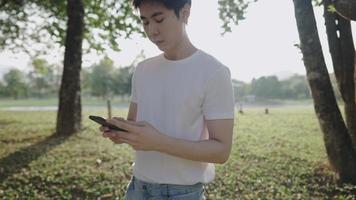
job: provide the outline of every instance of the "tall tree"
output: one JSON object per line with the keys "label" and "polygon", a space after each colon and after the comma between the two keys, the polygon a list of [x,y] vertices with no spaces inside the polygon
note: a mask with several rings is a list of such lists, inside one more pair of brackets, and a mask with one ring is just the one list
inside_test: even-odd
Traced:
{"label": "tall tree", "polygon": [[[337,7],[343,2],[349,2],[349,9],[351,9],[352,13],[356,13],[356,9],[352,7],[354,0],[335,0],[335,5],[330,6],[330,1],[324,0],[325,15],[329,44],[334,66],[335,73],[342,97],[345,102],[346,124],[343,120],[342,116],[337,104],[328,73],[319,38],[312,4],[312,0],[293,0],[295,11],[295,15],[301,44],[300,44],[303,55],[303,60],[307,73],[307,77],[314,102],[315,111],[317,115],[324,137],[324,141],[328,157],[331,164],[339,175],[341,181],[355,183],[356,185],[356,154],[355,149],[356,143],[353,144],[351,137],[354,136],[353,131],[355,123],[355,85],[354,78],[355,56],[352,37],[349,24],[349,21],[339,18],[335,13],[331,13],[327,11],[333,9],[345,15],[346,11]],[[231,17],[223,20],[236,23],[236,19]],[[241,1],[236,0],[235,3],[240,5]],[[234,0],[218,0],[221,2]],[[226,8],[222,8],[221,11],[227,10]],[[235,15],[241,17],[241,13]],[[248,0],[241,0],[244,3]]]}
{"label": "tall tree", "polygon": [[0,0],[0,49],[25,50],[31,54],[34,43],[51,43],[52,39],[61,46],[65,46],[63,74],[59,95],[59,107],[57,117],[57,122],[56,133],[59,135],[69,135],[79,130],[81,126],[81,114],[80,75],[82,59],[82,44],[86,45],[86,51],[94,50],[103,51],[108,48],[119,50],[117,38],[122,37],[128,37],[135,32],[143,33],[138,27],[139,19],[133,12],[130,0],[69,0],[65,1],[57,0],[44,1],[34,0],[17,0],[13,1],[5,0]]}
{"label": "tall tree", "polygon": [[[354,46],[350,21],[342,17],[335,12],[330,11],[330,7],[333,5],[331,0],[324,0],[324,15],[326,28],[328,37],[329,49],[332,59],[335,75],[343,101],[345,102],[345,108],[346,124],[350,135],[353,141],[354,147],[356,147],[356,112],[355,89],[354,75],[355,71],[355,48]],[[356,13],[356,7],[355,10]]]}
{"label": "tall tree", "polygon": [[57,114],[57,120],[56,133],[59,135],[69,135],[81,129],[81,104],[80,75],[82,60],[82,46],[84,26],[84,9],[83,0],[67,0],[67,13],[68,17],[66,37],[65,46],[64,67],[59,95],[59,106]]}
{"label": "tall tree", "polygon": [[349,135],[348,130],[344,122],[337,104],[332,88],[329,76],[325,62],[320,41],[318,34],[314,13],[311,0],[294,0],[295,14],[301,44],[301,48],[303,55],[303,59],[307,73],[307,77],[311,88],[316,113],[318,117],[321,128],[324,134],[324,141],[329,161],[338,173],[341,181],[346,182],[356,183],[356,153]]}

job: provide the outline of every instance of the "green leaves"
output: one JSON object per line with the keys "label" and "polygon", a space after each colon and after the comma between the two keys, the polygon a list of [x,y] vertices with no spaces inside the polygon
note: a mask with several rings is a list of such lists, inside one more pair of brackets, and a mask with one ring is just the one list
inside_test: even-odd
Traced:
{"label": "green leaves", "polygon": [[[67,4],[65,0],[52,0],[48,1],[36,0],[32,0],[22,1],[19,0],[15,1],[5,1],[4,6],[0,7],[0,24],[3,24],[0,28],[0,49],[7,49],[15,51],[21,49],[30,52],[32,44],[37,43],[49,43],[48,38],[51,38],[51,43],[57,43],[64,47],[67,24],[67,12],[66,8]],[[85,50],[88,52],[92,50],[102,52],[109,48],[119,52],[118,38],[126,38],[135,33],[144,34],[140,27],[140,19],[134,13],[130,0],[84,0],[85,12],[85,30],[84,41],[87,45]],[[45,36],[40,36],[39,32],[45,29]]]}
{"label": "green leaves", "polygon": [[329,5],[328,8],[328,12],[331,12],[332,13],[336,12],[336,9],[334,5]]}
{"label": "green leaves", "polygon": [[231,24],[233,24],[238,25],[240,21],[245,19],[245,14],[249,4],[253,2],[256,2],[258,0],[220,0],[218,1],[219,7],[219,16],[223,23],[222,27],[224,30],[223,35],[227,32],[231,32]]}

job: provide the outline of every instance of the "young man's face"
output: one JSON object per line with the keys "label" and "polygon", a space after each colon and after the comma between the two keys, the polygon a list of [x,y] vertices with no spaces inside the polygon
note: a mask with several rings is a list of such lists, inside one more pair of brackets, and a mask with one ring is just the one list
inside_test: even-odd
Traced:
{"label": "young man's face", "polygon": [[187,7],[182,8],[180,12],[179,19],[175,14],[174,10],[170,10],[160,3],[156,2],[152,2],[148,1],[141,4],[139,8],[144,30],[151,41],[158,46],[159,49],[165,52],[174,49],[181,41],[186,33],[184,27],[186,22],[189,15],[189,11]]}

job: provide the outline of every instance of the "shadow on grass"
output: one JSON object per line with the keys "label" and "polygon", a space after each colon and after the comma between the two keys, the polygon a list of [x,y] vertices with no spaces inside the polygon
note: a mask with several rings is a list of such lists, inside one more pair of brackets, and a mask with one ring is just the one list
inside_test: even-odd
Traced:
{"label": "shadow on grass", "polygon": [[0,182],[4,181],[9,177],[19,172],[23,169],[27,167],[30,163],[50,150],[55,147],[61,144],[69,138],[69,136],[57,136],[53,135],[48,137],[43,140],[31,145],[32,146],[25,147],[5,157],[0,160]]}
{"label": "shadow on grass", "polygon": [[341,183],[331,166],[327,163],[320,163],[314,170],[313,174],[306,175],[303,179],[307,180],[305,187],[310,193],[322,194],[326,195],[329,199],[352,199],[352,200],[356,199],[356,185],[347,184]]}

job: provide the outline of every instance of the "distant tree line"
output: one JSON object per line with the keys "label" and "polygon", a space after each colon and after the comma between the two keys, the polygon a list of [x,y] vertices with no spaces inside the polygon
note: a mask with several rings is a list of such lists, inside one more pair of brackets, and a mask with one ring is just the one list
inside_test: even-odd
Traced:
{"label": "distant tree line", "polygon": [[[59,65],[52,65],[43,59],[36,59],[32,61],[30,72],[24,72],[18,69],[14,68],[5,74],[3,76],[0,81],[0,98],[12,98],[16,99],[25,98],[47,98],[58,97],[60,83],[62,76],[61,72],[62,70]],[[81,73],[81,81],[82,95],[92,97],[109,98],[115,96],[122,96],[122,97],[130,95],[131,91],[131,80],[134,68],[133,64],[125,67],[115,67],[113,61],[108,58],[104,58],[100,62],[82,70]]]}
{"label": "distant tree line", "polygon": [[15,68],[12,69],[3,76],[0,82],[0,97],[4,98],[13,98],[15,99],[31,97],[42,98],[46,98],[54,96],[57,96],[59,86],[61,78],[59,66],[49,64],[46,60],[42,59],[34,59],[31,64],[31,68],[29,72],[25,72]]}
{"label": "distant tree line", "polygon": [[[57,97],[61,78],[61,71],[60,66],[51,65],[46,61],[42,59],[34,59],[32,63],[30,72],[26,73],[17,69],[12,69],[2,77],[2,81],[0,81],[0,97],[5,98],[42,98]],[[97,97],[105,99],[117,96],[126,97],[130,95],[131,91],[131,80],[134,69],[134,63],[129,66],[123,67],[115,67],[113,61],[106,57],[100,61],[100,62],[82,70],[81,73],[81,79],[82,95],[86,97]],[[293,100],[311,99],[310,89],[305,76],[296,74],[286,79],[280,80],[275,76],[263,76],[259,78],[255,78],[249,83],[247,83],[233,79],[234,92],[236,101],[245,101],[247,96],[253,96],[260,99],[295,99]],[[331,78],[337,98],[341,98],[336,85],[336,80],[332,73]]]}
{"label": "distant tree line", "polygon": [[[17,69],[12,69],[1,78],[0,85],[0,98],[12,98],[16,99],[23,98],[43,98],[58,97],[61,75],[62,70],[59,65],[52,65],[43,59],[36,59],[32,61],[31,70],[27,73]],[[81,91],[83,96],[88,97],[97,97],[105,99],[116,96],[125,97],[129,96],[131,92],[131,81],[134,68],[134,63],[129,66],[123,67],[115,67],[113,61],[106,57],[100,61],[100,62],[82,70],[81,73]],[[261,99],[295,99],[293,100],[311,99],[310,89],[305,76],[296,74],[287,79],[280,80],[275,76],[263,76],[259,78],[255,78],[249,83],[247,83],[233,79],[233,86],[236,101],[245,101],[247,97],[252,96]],[[335,75],[331,75],[331,79],[336,92],[337,98],[341,98],[336,85]]]}
{"label": "distant tree line", "polygon": [[84,68],[81,73],[82,73],[82,78],[81,82],[82,88],[82,96],[90,96],[99,97],[104,99],[111,98],[115,96],[120,96],[122,97],[131,95],[131,81],[134,70],[134,64],[124,67],[114,67],[113,61],[108,58],[105,58],[97,64],[95,64],[88,68]]}
{"label": "distant tree line", "polygon": [[[258,99],[292,99],[296,100],[311,99],[311,94],[309,86],[305,76],[296,74],[286,79],[280,80],[275,76],[263,76],[259,78],[252,79],[251,83],[246,83],[237,80],[233,80],[233,84],[235,97],[235,100],[239,102],[247,100],[247,97],[252,96]],[[340,99],[340,94],[338,91],[336,81],[334,75],[330,75],[332,82],[332,84],[335,89],[337,98]]]}

